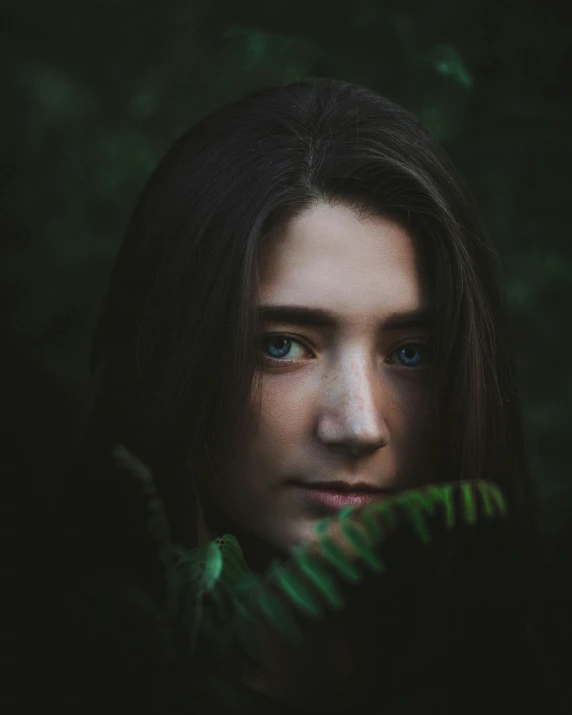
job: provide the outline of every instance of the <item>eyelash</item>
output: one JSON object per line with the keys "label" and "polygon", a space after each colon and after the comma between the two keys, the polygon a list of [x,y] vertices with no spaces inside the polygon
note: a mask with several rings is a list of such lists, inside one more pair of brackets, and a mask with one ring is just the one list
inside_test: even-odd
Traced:
{"label": "eyelash", "polygon": [[[262,345],[276,338],[284,338],[292,343],[297,343],[308,350],[310,349],[299,339],[284,333],[271,333],[263,336],[261,340]],[[271,366],[283,366],[296,361],[292,359],[282,358],[274,358],[264,355],[264,363]],[[430,349],[431,345],[430,341],[414,341],[404,343],[396,347],[391,355],[404,348],[414,346],[416,347],[421,346]],[[411,370],[417,369],[417,371],[431,366],[427,365],[409,367],[405,365],[400,366],[406,369]]]}

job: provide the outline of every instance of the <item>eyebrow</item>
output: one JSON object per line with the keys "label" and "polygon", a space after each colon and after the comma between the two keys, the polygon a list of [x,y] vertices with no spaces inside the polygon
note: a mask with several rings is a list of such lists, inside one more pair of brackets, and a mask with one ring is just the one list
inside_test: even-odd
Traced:
{"label": "eyebrow", "polygon": [[[333,329],[339,327],[340,321],[336,314],[324,309],[304,306],[273,304],[257,306],[258,317],[264,322],[271,323],[283,323],[291,325]],[[410,311],[396,312],[391,313],[381,321],[380,327],[386,330],[393,330],[407,328],[425,328],[434,327],[436,318],[436,311],[433,306],[416,308]]]}

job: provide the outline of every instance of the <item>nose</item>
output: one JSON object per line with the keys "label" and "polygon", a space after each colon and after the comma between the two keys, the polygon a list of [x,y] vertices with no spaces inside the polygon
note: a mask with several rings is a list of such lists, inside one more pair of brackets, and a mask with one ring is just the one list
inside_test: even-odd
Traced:
{"label": "nose", "polygon": [[321,402],[318,416],[317,435],[320,442],[331,449],[347,451],[354,456],[371,454],[389,443],[389,433],[383,417],[382,390],[378,370],[369,360],[354,358],[345,365],[340,366],[330,377],[324,379]]}

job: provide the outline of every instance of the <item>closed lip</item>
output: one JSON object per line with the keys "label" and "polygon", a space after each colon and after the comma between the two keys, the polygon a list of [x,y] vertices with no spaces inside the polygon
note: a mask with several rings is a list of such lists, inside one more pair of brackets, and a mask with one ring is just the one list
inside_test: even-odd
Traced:
{"label": "closed lip", "polygon": [[365,482],[356,482],[354,483],[342,481],[316,482],[311,482],[293,481],[293,483],[304,488],[311,489],[332,491],[349,492],[389,493],[392,490],[385,488],[381,488]]}

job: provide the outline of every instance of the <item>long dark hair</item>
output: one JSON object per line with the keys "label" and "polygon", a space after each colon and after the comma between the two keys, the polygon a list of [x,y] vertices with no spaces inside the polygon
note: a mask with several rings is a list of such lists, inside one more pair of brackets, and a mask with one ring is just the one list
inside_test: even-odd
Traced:
{"label": "long dark hair", "polygon": [[204,539],[204,510],[201,506],[201,484],[216,477],[218,465],[236,454],[248,427],[245,407],[250,399],[257,361],[256,338],[259,329],[253,308],[258,282],[258,264],[264,242],[295,216],[318,201],[346,204],[364,215],[379,215],[399,221],[416,238],[435,292],[437,319],[433,388],[440,393],[447,459],[442,479],[487,478],[499,482],[521,524],[532,525],[535,509],[529,477],[513,357],[513,343],[496,255],[471,196],[435,138],[414,116],[394,102],[360,85],[320,78],[294,82],[257,91],[209,115],[178,139],[150,177],[137,203],[119,251],[95,335],[92,356],[92,408],[84,444],[90,448],[122,443],[151,468],[167,508],[174,541],[191,548]]}

